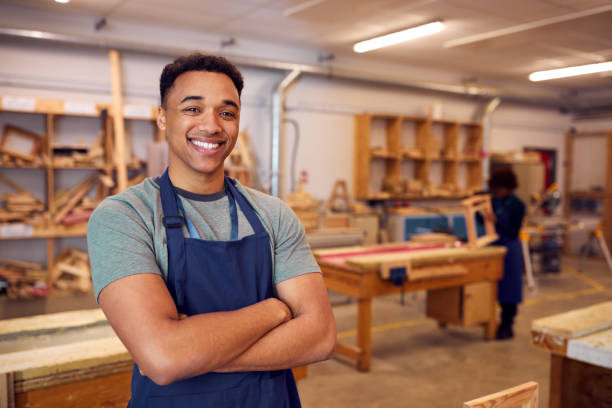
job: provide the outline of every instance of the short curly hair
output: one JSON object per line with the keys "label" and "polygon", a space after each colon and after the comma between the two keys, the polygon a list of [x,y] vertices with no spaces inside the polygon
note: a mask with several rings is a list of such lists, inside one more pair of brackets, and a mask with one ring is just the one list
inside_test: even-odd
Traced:
{"label": "short curly hair", "polygon": [[242,75],[235,65],[230,62],[224,57],[204,54],[196,52],[176,59],[171,63],[165,66],[160,77],[160,95],[161,105],[165,107],[168,93],[175,81],[177,77],[186,72],[193,71],[202,71],[222,73],[228,76],[234,84],[240,97],[244,84]]}
{"label": "short curly hair", "polygon": [[518,183],[516,175],[511,168],[505,168],[494,171],[491,175],[488,183],[490,189],[501,188],[506,188],[510,190],[514,190],[518,187]]}

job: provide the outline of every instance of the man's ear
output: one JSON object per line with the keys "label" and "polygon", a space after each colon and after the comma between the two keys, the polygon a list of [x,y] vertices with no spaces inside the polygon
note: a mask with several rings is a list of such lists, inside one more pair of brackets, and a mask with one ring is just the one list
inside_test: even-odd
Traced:
{"label": "man's ear", "polygon": [[158,108],[157,121],[157,125],[160,130],[165,130],[166,128],[166,113],[165,109],[161,106]]}

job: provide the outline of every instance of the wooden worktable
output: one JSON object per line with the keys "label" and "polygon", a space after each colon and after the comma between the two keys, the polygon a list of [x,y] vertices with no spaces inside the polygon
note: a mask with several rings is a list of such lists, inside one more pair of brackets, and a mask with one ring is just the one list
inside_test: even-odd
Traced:
{"label": "wooden worktable", "polygon": [[[100,309],[93,309],[44,315],[0,321],[0,408],[35,408],[52,407],[71,408],[125,408],[129,400],[133,359],[113,332]],[[296,380],[307,376],[307,366],[293,369]]]}
{"label": "wooden worktable", "polygon": [[[495,310],[497,291],[497,281],[503,276],[503,258],[507,249],[500,247],[488,247],[475,249],[459,248],[436,248],[401,243],[395,244],[321,250],[314,251],[328,289],[357,298],[357,347],[338,342],[336,349],[338,353],[356,360],[359,371],[368,371],[370,367],[371,351],[371,319],[372,297],[422,290],[431,291],[459,287],[470,284],[481,282],[488,287],[485,311],[486,316],[485,335],[489,340],[494,337],[496,326]],[[399,286],[381,277],[381,271],[405,266],[409,277]]]}
{"label": "wooden worktable", "polygon": [[605,302],[588,307],[536,320],[532,324],[532,342],[535,347],[551,352],[550,387],[549,408],[597,407],[612,406],[612,302]]}

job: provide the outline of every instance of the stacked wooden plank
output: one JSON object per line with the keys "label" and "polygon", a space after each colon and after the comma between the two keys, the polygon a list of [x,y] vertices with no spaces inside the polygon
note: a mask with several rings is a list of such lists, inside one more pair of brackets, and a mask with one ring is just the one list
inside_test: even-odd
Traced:
{"label": "stacked wooden plank", "polygon": [[41,143],[43,139],[40,135],[7,124],[4,127],[0,140],[0,165],[12,167],[38,167],[42,165],[43,161],[40,152]]}
{"label": "stacked wooden plank", "polygon": [[26,298],[30,298],[47,295],[47,287],[45,282],[46,274],[41,264],[16,260],[10,259],[0,258],[0,286],[10,299]]}
{"label": "stacked wooden plank", "polygon": [[56,167],[65,167],[69,168],[78,167],[100,167],[104,166],[104,149],[100,146],[94,146],[90,147],[84,146],[54,146],[53,149],[54,154],[53,159],[53,165]]}
{"label": "stacked wooden plank", "polygon": [[306,192],[304,187],[305,181],[305,176],[303,175],[299,182],[297,189],[289,194],[285,200],[299,218],[303,225],[305,230],[308,231],[318,228],[320,219],[319,208],[320,203],[312,198],[310,194]]}
{"label": "stacked wooden plank", "polygon": [[65,290],[73,292],[86,292],[92,289],[91,278],[91,273],[89,263],[89,258],[87,253],[76,248],[70,247],[60,252],[58,256],[55,264],[51,270],[49,276],[49,282],[53,287],[61,290]]}
{"label": "stacked wooden plank", "polygon": [[31,219],[34,214],[44,211],[45,207],[44,203],[37,198],[31,193],[12,181],[6,177],[0,175],[0,182],[2,182],[15,190],[15,192],[5,193],[0,196],[0,200],[3,204],[3,208],[0,208],[0,222],[19,221],[23,222],[29,219]]}
{"label": "stacked wooden plank", "polygon": [[255,165],[255,156],[252,152],[252,142],[249,134],[246,130],[240,132],[235,146],[228,158],[225,164],[225,171],[226,175],[237,180],[244,186],[253,186],[253,176]]}
{"label": "stacked wooden plank", "polygon": [[69,189],[60,190],[56,193],[55,200],[55,204],[56,210],[53,216],[53,221],[57,224],[71,225],[86,222],[98,203],[86,196],[98,179],[104,186],[113,185],[112,180],[107,176],[103,174],[96,174],[88,177],[77,185]]}

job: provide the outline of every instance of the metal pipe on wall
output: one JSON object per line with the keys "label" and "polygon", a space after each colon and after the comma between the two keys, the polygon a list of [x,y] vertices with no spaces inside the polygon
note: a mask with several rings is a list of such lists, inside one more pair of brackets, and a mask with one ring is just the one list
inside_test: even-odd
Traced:
{"label": "metal pipe on wall", "polygon": [[490,152],[491,140],[491,115],[501,103],[501,98],[497,97],[491,99],[484,105],[479,117],[476,119],[482,123],[483,141],[483,145],[482,150],[487,153],[487,156],[483,157],[482,160],[483,189],[486,189],[485,183],[489,176],[490,160],[488,153]]}
{"label": "metal pipe on wall", "polygon": [[298,69],[294,69],[282,79],[274,91],[272,97],[272,119],[271,158],[271,187],[270,194],[280,198],[283,194],[284,178],[281,170],[283,166],[283,150],[284,134],[282,125],[284,117],[285,109],[286,91],[290,85],[296,81],[302,72]]}

